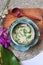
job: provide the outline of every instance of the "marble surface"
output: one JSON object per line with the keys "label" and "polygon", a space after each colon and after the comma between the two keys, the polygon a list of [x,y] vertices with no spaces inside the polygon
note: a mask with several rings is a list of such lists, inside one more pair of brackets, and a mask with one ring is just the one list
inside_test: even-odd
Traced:
{"label": "marble surface", "polygon": [[43,52],[43,41],[39,43],[38,43],[33,47],[31,47],[28,51],[24,52],[21,52],[14,49],[13,51],[15,55],[15,56],[19,58],[19,60],[25,60],[30,59],[34,57],[40,53],[42,50]]}
{"label": "marble surface", "polygon": [[[14,49],[13,51],[16,56],[21,60],[24,60],[29,59],[34,57],[42,51],[43,51],[43,41],[39,42],[38,42],[35,46],[31,48],[27,51],[25,52],[21,52]],[[43,8],[43,0],[11,0],[8,6],[9,6],[9,8],[15,7],[24,8],[28,8],[32,7],[33,9],[33,7],[37,8],[40,7],[38,8]],[[0,11],[2,11],[4,6],[6,2],[6,0],[0,0]]]}
{"label": "marble surface", "polygon": [[[43,0],[10,0],[10,2],[8,6],[9,6],[9,8],[13,7],[26,8],[31,8],[29,7],[34,8],[32,7],[39,8],[43,8]],[[6,2],[6,0],[0,0],[0,12],[2,10]]]}

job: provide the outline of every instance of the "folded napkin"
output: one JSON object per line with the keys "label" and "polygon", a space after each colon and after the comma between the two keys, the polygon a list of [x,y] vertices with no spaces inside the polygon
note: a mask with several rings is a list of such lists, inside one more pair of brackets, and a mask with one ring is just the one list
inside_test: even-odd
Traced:
{"label": "folded napkin", "polygon": [[33,58],[29,60],[21,61],[20,64],[23,65],[43,65],[43,50],[40,54]]}
{"label": "folded napkin", "polygon": [[[20,18],[20,17],[28,18],[34,21],[37,25],[39,27],[39,30],[41,35],[40,35],[40,40],[43,40],[43,9],[40,9],[40,8],[22,8],[22,9],[15,8],[19,10],[16,10],[14,9],[12,14],[12,9],[10,9],[8,10],[9,13],[6,15],[6,18],[4,19],[3,25],[5,28],[9,28],[10,25],[11,25],[11,23],[13,23],[15,20],[17,20],[18,18]],[[21,15],[18,15],[18,13]],[[15,13],[14,10],[16,11]],[[20,10],[20,13],[19,13]],[[18,13],[17,12],[18,11]],[[18,16],[17,15],[18,15]]]}

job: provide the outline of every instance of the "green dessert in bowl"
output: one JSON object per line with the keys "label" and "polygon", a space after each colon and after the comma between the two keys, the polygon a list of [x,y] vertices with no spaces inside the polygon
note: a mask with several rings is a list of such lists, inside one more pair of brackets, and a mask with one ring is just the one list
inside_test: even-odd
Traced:
{"label": "green dessert in bowl", "polygon": [[33,28],[30,24],[22,23],[20,23],[14,27],[12,32],[13,42],[15,40],[16,41],[18,45],[23,45],[24,46],[25,45],[29,45],[34,38],[35,36],[35,32]]}
{"label": "green dessert in bowl", "polygon": [[29,48],[33,46],[38,42],[40,35],[39,29],[35,23],[31,20],[26,18],[20,18],[18,19],[12,23],[10,27],[9,28],[9,37],[11,41],[10,45],[13,47],[11,48],[13,48],[20,51],[25,51],[29,49]]}

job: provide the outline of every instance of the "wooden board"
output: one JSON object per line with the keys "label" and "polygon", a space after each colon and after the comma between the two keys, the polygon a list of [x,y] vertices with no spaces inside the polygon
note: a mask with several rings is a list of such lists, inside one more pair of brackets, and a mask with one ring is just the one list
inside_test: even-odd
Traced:
{"label": "wooden board", "polygon": [[[37,8],[24,8],[20,9],[21,13],[20,11],[20,16],[21,14],[23,18],[24,17],[28,18],[32,20],[36,23],[39,28],[40,34],[41,34],[40,39],[41,40],[43,40],[43,9]],[[9,27],[11,24],[12,23],[19,18],[17,15],[17,13],[12,13],[12,9],[9,9],[8,12],[10,13],[7,14],[5,19],[4,20],[3,25],[5,28],[9,28]],[[15,17],[15,15],[16,15],[16,16]]]}

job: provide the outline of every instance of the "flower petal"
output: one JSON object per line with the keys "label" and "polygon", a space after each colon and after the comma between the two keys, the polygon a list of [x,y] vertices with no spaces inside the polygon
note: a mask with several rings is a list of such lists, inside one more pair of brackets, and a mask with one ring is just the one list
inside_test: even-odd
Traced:
{"label": "flower petal", "polygon": [[7,43],[10,43],[10,40],[8,38]]}
{"label": "flower petal", "polygon": [[3,38],[0,38],[0,44],[4,45],[3,44],[4,40]]}
{"label": "flower petal", "polygon": [[5,39],[9,38],[8,37],[8,34],[7,33],[3,33]]}
{"label": "flower petal", "polygon": [[2,31],[0,31],[0,37],[2,35]]}
{"label": "flower petal", "polygon": [[10,43],[10,40],[8,38],[8,34],[6,32],[7,29],[5,28],[0,28],[0,45],[1,43],[3,47],[7,48]]}
{"label": "flower petal", "polygon": [[6,32],[8,30],[5,28],[3,28],[3,32]]}

